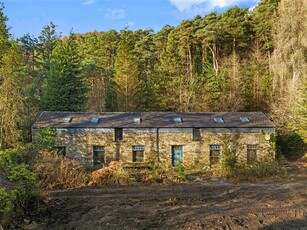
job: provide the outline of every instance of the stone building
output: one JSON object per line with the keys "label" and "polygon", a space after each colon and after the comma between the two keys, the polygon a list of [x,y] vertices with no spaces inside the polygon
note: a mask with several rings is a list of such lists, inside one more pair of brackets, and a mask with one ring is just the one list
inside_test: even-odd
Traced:
{"label": "stone building", "polygon": [[156,112],[144,112],[122,113],[109,112],[97,113],[65,112],[42,112],[32,127],[33,136],[39,128],[50,127],[55,128],[56,138],[56,146],[61,153],[67,157],[77,159],[86,165],[102,165],[115,160],[133,163],[159,161],[174,165],[181,161],[184,165],[200,164],[204,166],[217,163],[221,154],[234,154],[241,163],[250,163],[272,161],[275,157],[275,125],[261,112],[234,112],[202,113]]}

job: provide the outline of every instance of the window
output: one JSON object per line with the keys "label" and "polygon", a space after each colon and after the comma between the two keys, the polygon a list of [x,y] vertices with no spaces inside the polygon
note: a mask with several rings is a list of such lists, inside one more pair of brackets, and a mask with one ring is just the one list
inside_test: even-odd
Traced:
{"label": "window", "polygon": [[201,140],[201,129],[199,128],[193,128],[193,140],[197,141],[200,140]]}
{"label": "window", "polygon": [[100,119],[95,117],[93,118],[92,119],[91,117],[90,122],[95,123],[99,123]]}
{"label": "window", "polygon": [[215,117],[214,119],[216,123],[224,123],[224,122],[223,118],[219,117]]}
{"label": "window", "polygon": [[122,141],[123,139],[123,129],[121,128],[115,128],[115,141]]}
{"label": "window", "polygon": [[133,146],[132,149],[132,161],[135,162],[144,162],[144,146],[140,145],[138,146]]}
{"label": "window", "polygon": [[105,151],[105,147],[103,146],[93,146],[93,160],[94,166],[104,164],[105,162],[105,157],[104,155]]}
{"label": "window", "polygon": [[71,117],[66,117],[64,118],[63,118],[62,122],[65,123],[70,123],[72,119]]}
{"label": "window", "polygon": [[142,122],[142,118],[138,117],[134,117],[136,118],[133,118],[133,122],[136,123],[141,123]]}
{"label": "window", "polygon": [[56,147],[57,151],[58,156],[59,155],[66,156],[66,147],[64,146],[58,146]]}
{"label": "window", "polygon": [[240,117],[240,120],[244,123],[248,123],[251,121],[247,118],[249,117]]}
{"label": "window", "polygon": [[257,153],[258,145],[247,145],[247,162],[248,164],[252,164],[256,162],[257,162]]}
{"label": "window", "polygon": [[210,164],[214,164],[218,163],[220,155],[221,147],[221,145],[210,145]]}
{"label": "window", "polygon": [[174,117],[173,120],[175,123],[182,123],[182,118],[180,117]]}

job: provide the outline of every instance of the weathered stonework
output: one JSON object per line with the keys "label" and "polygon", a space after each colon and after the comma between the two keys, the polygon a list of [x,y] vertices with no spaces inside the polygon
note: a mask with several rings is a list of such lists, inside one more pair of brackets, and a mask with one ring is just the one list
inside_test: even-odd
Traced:
{"label": "weathered stonework", "polygon": [[159,129],[155,128],[123,129],[123,140],[116,142],[114,136],[114,129],[58,129],[56,137],[56,146],[61,146],[66,147],[66,157],[77,159],[86,165],[93,166],[93,146],[105,146],[105,151],[104,155],[106,164],[114,160],[120,160],[124,162],[132,162],[132,146],[144,146],[144,161],[149,162],[155,160],[159,160],[171,165],[172,155],[172,146],[182,146],[183,156],[183,163],[190,166],[196,164],[204,166],[210,165],[210,145],[222,145],[221,154],[230,151],[236,155],[239,162],[246,163],[247,159],[247,145],[257,145],[257,161],[262,162],[272,161],[275,157],[275,147],[273,142],[268,139],[268,135],[274,135],[274,129],[252,129],[254,130],[247,129],[243,130],[237,129],[201,129],[201,140],[193,140],[193,128],[187,128]]}
{"label": "weathered stonework", "polygon": [[65,154],[67,157],[77,159],[86,165],[93,166],[117,160],[136,163],[158,161],[174,165],[181,161],[187,168],[197,166],[202,167],[216,163],[222,154],[231,154],[236,156],[239,162],[246,163],[262,162],[269,161],[275,158],[275,147],[274,142],[275,126],[263,112],[219,112],[215,113],[209,112],[191,113],[169,112],[134,112],[130,113],[114,112],[89,113],[77,112],[52,112],[44,111],[32,126],[33,136],[39,128],[53,128],[56,132],[56,144],[59,148],[59,153]]}

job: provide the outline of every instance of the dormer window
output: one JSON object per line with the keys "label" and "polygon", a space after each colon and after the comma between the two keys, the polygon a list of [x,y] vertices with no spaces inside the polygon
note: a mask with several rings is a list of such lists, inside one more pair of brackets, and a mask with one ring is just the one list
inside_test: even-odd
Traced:
{"label": "dormer window", "polygon": [[69,123],[73,120],[72,119],[71,117],[67,117],[63,118],[62,122],[65,123]]}
{"label": "dormer window", "polygon": [[96,117],[93,118],[92,119],[91,117],[90,122],[95,123],[99,123],[100,119]]}
{"label": "dormer window", "polygon": [[142,118],[138,117],[134,117],[133,120],[134,123],[141,123],[142,122]]}
{"label": "dormer window", "polygon": [[240,120],[244,123],[248,123],[251,121],[247,118],[249,117],[240,117]]}
{"label": "dormer window", "polygon": [[216,123],[224,123],[224,121],[222,117],[215,117],[214,119]]}
{"label": "dormer window", "polygon": [[182,123],[183,122],[181,117],[174,117],[173,120],[175,123]]}

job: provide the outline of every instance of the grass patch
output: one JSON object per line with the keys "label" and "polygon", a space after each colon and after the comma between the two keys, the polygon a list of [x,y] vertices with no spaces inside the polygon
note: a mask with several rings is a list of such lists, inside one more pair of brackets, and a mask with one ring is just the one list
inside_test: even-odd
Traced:
{"label": "grass patch", "polygon": [[288,175],[287,171],[284,167],[280,166],[277,162],[273,161],[274,162],[263,163],[259,163],[250,165],[246,164],[238,164],[238,163],[231,167],[226,167],[220,163],[213,166],[210,172],[214,177],[225,177],[231,182],[236,182],[234,183],[243,182],[251,182],[249,183],[269,181],[283,178]]}

